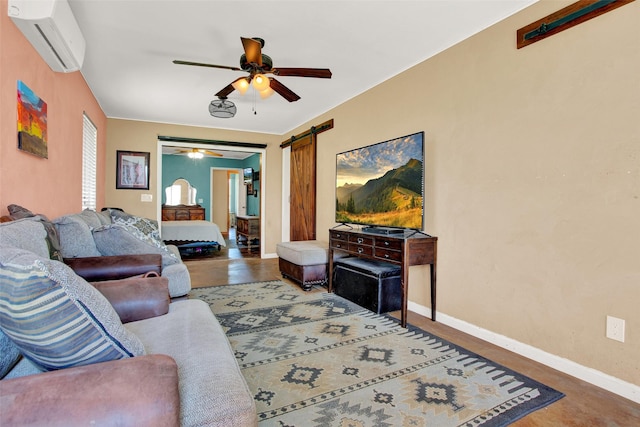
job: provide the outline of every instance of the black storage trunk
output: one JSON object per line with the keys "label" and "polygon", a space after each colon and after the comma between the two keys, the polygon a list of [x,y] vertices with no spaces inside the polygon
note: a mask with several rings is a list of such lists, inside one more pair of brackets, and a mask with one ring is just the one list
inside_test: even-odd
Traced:
{"label": "black storage trunk", "polygon": [[401,309],[401,267],[390,263],[351,257],[338,259],[335,263],[333,283],[335,293],[361,306],[379,314]]}

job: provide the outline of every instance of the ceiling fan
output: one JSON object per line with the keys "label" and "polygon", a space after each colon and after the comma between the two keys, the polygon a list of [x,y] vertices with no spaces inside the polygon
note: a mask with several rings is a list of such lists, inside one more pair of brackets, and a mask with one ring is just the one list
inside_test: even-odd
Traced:
{"label": "ceiling fan", "polygon": [[192,148],[194,149],[180,149],[176,150],[175,154],[179,154],[186,153],[188,157],[195,159],[199,159],[203,158],[205,154],[210,156],[217,157],[223,157],[223,154],[209,150]]}
{"label": "ceiling fan", "polygon": [[329,69],[319,68],[289,68],[273,67],[272,59],[260,51],[266,42],[260,38],[249,38],[241,37],[242,44],[245,52],[240,58],[240,67],[227,66],[186,61],[174,60],[173,64],[209,67],[248,72],[249,76],[239,78],[218,92],[215,96],[224,99],[235,90],[244,94],[251,84],[260,94],[264,98],[275,92],[290,102],[298,101],[300,97],[280,82],[274,78],[265,76],[265,74],[272,74],[276,76],[310,77],[317,78],[331,78],[332,74]]}

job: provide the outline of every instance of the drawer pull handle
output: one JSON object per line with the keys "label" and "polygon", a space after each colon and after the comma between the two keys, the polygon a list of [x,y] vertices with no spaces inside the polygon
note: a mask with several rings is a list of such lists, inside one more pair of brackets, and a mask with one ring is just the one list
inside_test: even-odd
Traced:
{"label": "drawer pull handle", "polygon": [[389,254],[384,254],[385,259],[386,258],[389,258]]}
{"label": "drawer pull handle", "polygon": [[335,235],[337,238],[341,238],[342,237],[341,234],[339,234],[339,233]]}
{"label": "drawer pull handle", "polygon": [[359,244],[363,243],[363,238],[358,238],[357,241]]}
{"label": "drawer pull handle", "polygon": [[341,244],[336,244],[336,247],[341,248],[342,247]]}
{"label": "drawer pull handle", "polygon": [[358,248],[357,252],[358,250],[358,253],[363,253],[363,248]]}
{"label": "drawer pull handle", "polygon": [[384,244],[385,246],[389,246],[390,243],[387,241],[385,241]]}

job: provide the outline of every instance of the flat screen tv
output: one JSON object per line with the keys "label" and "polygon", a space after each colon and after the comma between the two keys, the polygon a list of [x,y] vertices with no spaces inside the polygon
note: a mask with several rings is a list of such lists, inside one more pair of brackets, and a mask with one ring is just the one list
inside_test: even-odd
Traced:
{"label": "flat screen tv", "polygon": [[356,224],[369,226],[372,232],[376,229],[409,229],[422,230],[424,225],[423,210],[424,186],[424,132],[418,132],[413,134],[336,154],[336,222],[344,224]]}
{"label": "flat screen tv", "polygon": [[253,168],[244,168],[243,171],[243,180],[244,184],[251,184],[253,181]]}

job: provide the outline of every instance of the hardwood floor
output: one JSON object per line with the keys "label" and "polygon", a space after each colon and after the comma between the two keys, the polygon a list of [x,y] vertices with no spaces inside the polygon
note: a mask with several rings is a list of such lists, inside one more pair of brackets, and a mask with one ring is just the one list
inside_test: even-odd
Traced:
{"label": "hardwood floor", "polygon": [[263,281],[279,279],[279,270],[272,271],[270,266],[263,267],[261,263],[259,246],[250,250],[245,247],[236,245],[235,234],[235,229],[231,228],[228,233],[224,233],[226,246],[208,256],[184,258],[183,260],[190,272],[193,287],[214,286],[219,285],[245,283],[255,281]]}
{"label": "hardwood floor", "polygon": [[[564,393],[565,397],[558,401],[517,421],[512,425],[518,427],[567,426],[630,426],[640,426],[640,405],[597,387],[469,335],[409,311],[408,322],[411,324],[539,381]],[[282,278],[278,269],[278,260],[252,257],[243,257],[241,252],[235,253],[231,250],[231,255],[226,257],[186,261],[192,280],[192,286],[197,287],[244,283],[256,281],[281,280],[296,286],[294,282]],[[393,314],[399,317],[399,312]]]}

